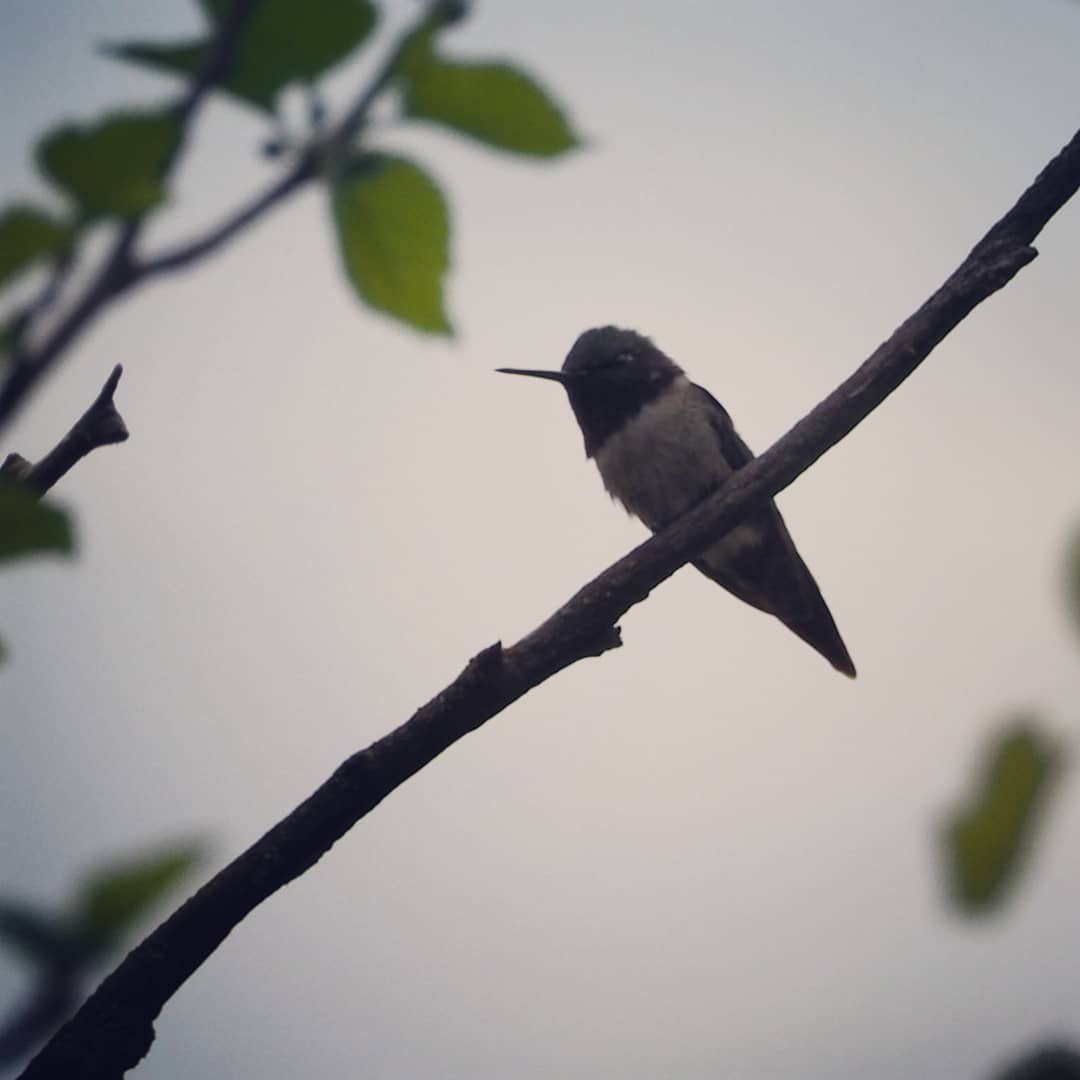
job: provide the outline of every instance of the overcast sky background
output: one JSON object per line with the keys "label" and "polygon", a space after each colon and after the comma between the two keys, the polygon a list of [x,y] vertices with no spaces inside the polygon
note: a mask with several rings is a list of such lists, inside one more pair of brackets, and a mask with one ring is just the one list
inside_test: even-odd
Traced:
{"label": "overcast sky background", "polygon": [[[347,755],[404,720],[491,640],[514,641],[646,533],[607,499],[559,389],[491,374],[498,365],[556,367],[581,329],[612,321],[645,331],[725,403],[750,446],[763,449],[841,380],[929,294],[1080,125],[1080,6],[1061,0],[600,3],[487,1],[445,44],[459,56],[510,56],[540,76],[568,108],[589,147],[548,167],[497,154],[428,128],[380,130],[379,143],[410,151],[442,180],[453,204],[452,342],[419,336],[360,306],[341,275],[322,191],[309,190],[206,264],[140,292],[97,323],[0,446],[40,457],[86,406],[115,362],[126,365],[117,398],[133,438],[86,460],[56,492],[79,515],[79,559],[33,563],[4,575],[0,835],[3,893],[60,903],[77,875],[104,857],[194,833],[214,838],[214,870],[305,797]],[[198,1076],[528,1077],[979,1078],[1044,1037],[1080,1038],[1076,924],[1080,811],[1074,776],[1063,783],[1023,888],[997,917],[971,925],[944,902],[933,830],[966,789],[986,734],[1017,709],[1033,708],[1067,741],[1076,727],[1080,652],[1059,598],[1063,544],[1078,515],[1080,203],[1050,223],[1037,261],[954,332],[913,379],[779,500],[861,672],[851,684],[785,629],[685,569],[624,619],[625,648],[561,674],[450,751],[387,801],[310,873],[251,916],[166,1008],[144,1075],[167,1080]],[[175,85],[95,55],[97,41],[191,35],[200,25],[191,0],[2,0],[3,199],[42,194],[28,148],[53,123],[168,97]],[[201,117],[172,202],[146,236],[146,250],[213,222],[279,169],[254,154],[264,131],[254,113],[216,102]],[[338,103],[363,83],[363,64],[338,71],[328,87]],[[24,972],[0,960],[0,1007],[21,994]],[[414,5],[390,4],[376,53]]]}

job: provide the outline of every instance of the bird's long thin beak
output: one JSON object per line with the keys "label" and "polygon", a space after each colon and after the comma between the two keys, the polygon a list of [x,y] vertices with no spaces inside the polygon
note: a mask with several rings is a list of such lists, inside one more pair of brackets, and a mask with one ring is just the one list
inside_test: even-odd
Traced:
{"label": "bird's long thin beak", "polygon": [[495,371],[502,373],[529,376],[556,381],[565,384],[566,380],[565,373],[560,371],[528,369],[506,368],[500,368]]}

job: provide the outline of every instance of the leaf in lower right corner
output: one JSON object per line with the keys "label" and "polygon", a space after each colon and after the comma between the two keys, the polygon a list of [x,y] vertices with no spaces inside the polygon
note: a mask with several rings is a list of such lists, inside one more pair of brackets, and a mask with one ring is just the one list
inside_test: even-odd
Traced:
{"label": "leaf in lower right corner", "polygon": [[1034,842],[1050,790],[1061,769],[1064,754],[1056,740],[1043,733],[1032,722],[1020,721],[998,735],[988,748],[976,789],[967,804],[954,811],[947,819],[942,835],[949,891],[957,907],[966,914],[984,914],[997,908],[1006,896]]}
{"label": "leaf in lower right corner", "polygon": [[361,298],[376,308],[418,329],[429,332],[448,334],[451,328],[443,306],[443,280],[448,266],[449,224],[445,201],[437,185],[421,168],[406,159],[383,154],[369,154],[357,159],[332,186],[332,211],[347,274]]}
{"label": "leaf in lower right corner", "polygon": [[17,558],[47,553],[70,555],[74,548],[73,531],[68,513],[45,502],[23,485],[0,478],[0,562]]}
{"label": "leaf in lower right corner", "polygon": [[1065,564],[1065,583],[1066,604],[1076,629],[1080,632],[1080,527],[1074,532],[1067,546]]}

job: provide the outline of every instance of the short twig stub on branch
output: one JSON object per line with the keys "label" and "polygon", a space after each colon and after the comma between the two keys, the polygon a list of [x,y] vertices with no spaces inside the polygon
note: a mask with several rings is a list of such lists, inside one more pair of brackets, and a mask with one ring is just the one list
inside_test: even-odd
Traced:
{"label": "short twig stub on branch", "polygon": [[17,453],[10,453],[0,467],[0,474],[30,487],[43,495],[79,461],[93,450],[103,446],[124,442],[130,437],[126,425],[114,402],[114,396],[122,371],[122,366],[117,364],[94,401],[52,451],[35,464]]}

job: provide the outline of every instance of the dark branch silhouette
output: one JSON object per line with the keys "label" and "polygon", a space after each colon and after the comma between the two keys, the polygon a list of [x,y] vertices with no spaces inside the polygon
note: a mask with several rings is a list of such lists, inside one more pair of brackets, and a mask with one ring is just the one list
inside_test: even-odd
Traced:
{"label": "dark branch silhouette", "polygon": [[0,474],[32,488],[42,496],[75,465],[94,449],[127,441],[129,434],[125,422],[115,406],[114,396],[122,371],[122,365],[116,365],[95,400],[52,451],[35,464],[18,453],[10,453],[0,467]]}
{"label": "dark branch silhouette", "polygon": [[538,628],[507,649],[496,643],[472,658],[460,676],[397,729],[345,761],[319,789],[204,886],[128,955],[25,1070],[24,1080],[51,1078],[118,1078],[146,1055],[154,1036],[153,1023],[168,999],[256,906],[311,867],[353,824],[445,749],[555,673],[585,657],[599,655],[620,642],[617,621],[657,585],[749,513],[792,482],[884,401],[972,309],[1003,286],[1037,254],[1030,243],[1080,186],[1080,132],[936,292],[839,387],[771,447],[727,481],[723,488],[665,531],[654,536],[591,581]]}

